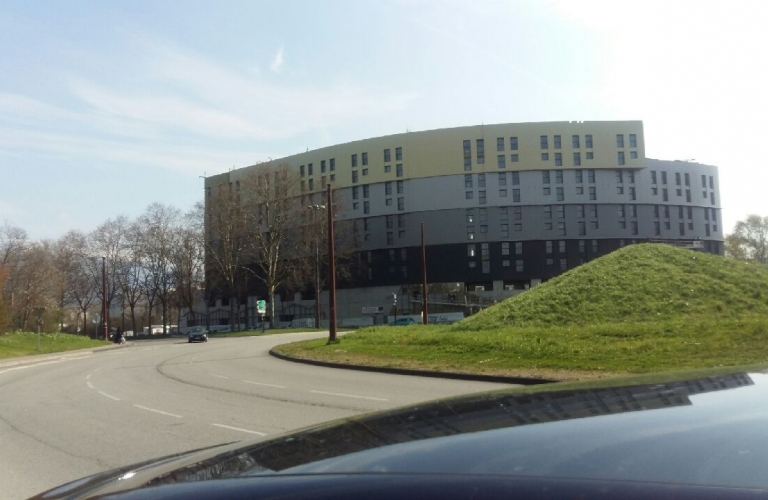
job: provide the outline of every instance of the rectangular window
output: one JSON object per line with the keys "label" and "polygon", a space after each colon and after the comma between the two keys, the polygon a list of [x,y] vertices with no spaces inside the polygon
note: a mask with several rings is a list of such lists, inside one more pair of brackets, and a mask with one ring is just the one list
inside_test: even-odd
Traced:
{"label": "rectangular window", "polygon": [[598,217],[597,206],[595,205],[588,205],[589,214],[590,218],[596,218]]}
{"label": "rectangular window", "polygon": [[632,171],[628,171],[627,173],[628,181],[630,184],[634,184],[635,182],[635,173]]}
{"label": "rectangular window", "polygon": [[561,253],[561,254],[566,252],[566,242],[561,240],[562,241],[558,241],[558,252]]}
{"label": "rectangular window", "polygon": [[545,244],[545,250],[547,254],[552,254],[553,252],[553,242],[551,241],[546,241]]}
{"label": "rectangular window", "polygon": [[385,198],[385,206],[392,206],[392,198]]}
{"label": "rectangular window", "polygon": [[554,148],[557,149],[561,149],[561,136],[559,135],[555,135],[554,138]]}
{"label": "rectangular window", "polygon": [[358,181],[358,171],[353,171],[351,172],[352,176],[352,183],[357,183]]}
{"label": "rectangular window", "polygon": [[519,185],[520,183],[519,172],[513,172],[511,173],[512,177],[512,184],[515,185]]}
{"label": "rectangular window", "polygon": [[589,134],[585,136],[585,144],[586,148],[590,149],[594,147],[593,146],[592,135]]}
{"label": "rectangular window", "polygon": [[482,190],[478,192],[479,198],[478,200],[480,205],[486,204],[486,191]]}
{"label": "rectangular window", "polygon": [[308,165],[308,175],[313,175],[313,164],[311,163],[309,164]]}
{"label": "rectangular window", "polygon": [[517,162],[519,161],[519,157],[518,154],[511,154],[510,157],[510,161],[513,162]]}
{"label": "rectangular window", "polygon": [[638,235],[638,222],[634,220],[632,221],[630,221],[631,229],[631,234],[634,235]]}
{"label": "rectangular window", "polygon": [[559,201],[564,201],[564,188],[562,187],[557,187],[556,190],[556,200]]}
{"label": "rectangular window", "polygon": [[364,209],[363,207],[364,214],[369,214],[370,212],[370,202],[366,200],[363,205]]}
{"label": "rectangular window", "polygon": [[501,251],[502,255],[510,255],[510,247],[509,242],[502,242],[501,245]]}
{"label": "rectangular window", "polygon": [[583,186],[577,186],[576,189],[576,194],[578,195],[582,195],[584,194],[584,190]]}
{"label": "rectangular window", "polygon": [[709,187],[710,189],[714,189],[714,187],[713,176],[709,176]]}
{"label": "rectangular window", "polygon": [[393,232],[387,232],[387,244],[389,245],[393,245],[394,243],[394,236]]}
{"label": "rectangular window", "polygon": [[557,208],[557,214],[558,218],[565,218],[565,209],[564,205],[558,205]]}
{"label": "rectangular window", "polygon": [[365,152],[363,153],[362,154],[362,165],[364,166],[368,165],[368,154],[369,153]]}
{"label": "rectangular window", "polygon": [[684,236],[685,234],[685,224],[684,222],[680,222],[679,225],[679,234],[680,236]]}
{"label": "rectangular window", "polygon": [[465,174],[464,176],[465,184],[465,188],[469,189],[473,188],[473,180],[472,174]]}
{"label": "rectangular window", "polygon": [[507,177],[506,172],[501,172],[503,173],[498,173],[498,182],[499,186],[506,186],[507,184]]}
{"label": "rectangular window", "polygon": [[466,209],[466,215],[467,223],[471,223],[470,224],[474,222],[474,210],[470,208],[471,209]]}
{"label": "rectangular window", "polygon": [[624,218],[626,217],[625,206],[623,205],[619,205],[618,208],[618,214],[619,218]]}
{"label": "rectangular window", "polygon": [[522,208],[520,207],[513,207],[513,219],[516,220],[521,220],[522,218]]}
{"label": "rectangular window", "polygon": [[591,219],[590,224],[591,229],[596,230],[598,229],[598,220],[592,220]]}
{"label": "rectangular window", "polygon": [[484,164],[484,140],[482,139],[477,139],[476,141],[477,155],[477,163],[480,164]]}
{"label": "rectangular window", "polygon": [[397,208],[400,212],[401,211],[405,210],[404,202],[404,198],[402,197],[398,197],[397,202]]}
{"label": "rectangular window", "polygon": [[711,236],[710,229],[710,228],[709,224],[705,224],[705,233],[707,237]]}
{"label": "rectangular window", "polygon": [[[576,149],[580,148],[580,136],[578,135],[572,135],[572,146],[575,150]],[[587,136],[590,137],[592,136]]]}
{"label": "rectangular window", "polygon": [[617,147],[620,148],[624,148],[624,135],[622,134],[618,134],[616,135],[616,139]]}
{"label": "rectangular window", "polygon": [[485,273],[490,273],[490,262],[486,260],[487,261],[482,261],[482,272]]}
{"label": "rectangular window", "polygon": [[473,191],[466,191],[465,194],[465,200],[466,198],[468,200],[473,199]]}
{"label": "rectangular window", "polygon": [[484,172],[479,174],[477,174],[478,186],[480,188],[482,188],[486,187],[485,176]]}
{"label": "rectangular window", "polygon": [[396,161],[402,161],[403,157],[403,152],[402,147],[397,147],[396,150]]}
{"label": "rectangular window", "polygon": [[669,206],[665,206],[663,207],[664,211],[664,217],[668,219],[669,217],[670,219],[670,211]]}
{"label": "rectangular window", "polygon": [[637,216],[637,206],[635,205],[629,205],[629,217],[632,218],[636,218]]}
{"label": "rectangular window", "polygon": [[689,190],[687,190],[685,191],[686,195],[686,201],[690,203],[692,199],[691,196],[691,191]]}
{"label": "rectangular window", "polygon": [[547,219],[551,219],[552,217],[552,207],[549,205],[545,205],[544,207],[543,205],[544,218]]}
{"label": "rectangular window", "polygon": [[595,170],[593,169],[589,169],[588,171],[587,169],[588,178],[588,182],[592,184],[595,183]]}
{"label": "rectangular window", "polygon": [[520,223],[515,223],[514,226],[514,231],[517,232],[521,232],[522,230],[522,224]]}
{"label": "rectangular window", "polygon": [[586,153],[586,160],[587,158],[589,160],[594,159],[594,153],[591,151],[590,151]]}
{"label": "rectangular window", "polygon": [[550,182],[550,172],[547,170],[543,171],[542,172],[542,183],[545,184],[549,184]]}
{"label": "rectangular window", "polygon": [[474,238],[474,228],[472,227],[468,227],[467,230],[467,239],[469,240],[473,240]]}
{"label": "rectangular window", "polygon": [[629,189],[629,199],[633,201],[636,200],[636,191],[634,186],[630,186]]}
{"label": "rectangular window", "polygon": [[658,236],[661,234],[660,223],[659,221],[654,221],[654,235]]}
{"label": "rectangular window", "polygon": [[332,157],[329,161],[329,168],[331,172],[335,171],[335,159],[333,158]]}
{"label": "rectangular window", "polygon": [[681,184],[681,174],[678,172],[676,172],[675,175],[675,182],[677,186],[680,186]]}
{"label": "rectangular window", "polygon": [[623,151],[619,151],[617,161],[618,159],[618,165],[625,165],[625,155]]}
{"label": "rectangular window", "polygon": [[520,196],[520,189],[513,189],[512,192],[513,196],[513,200],[511,201],[518,203],[521,201]]}
{"label": "rectangular window", "polygon": [[368,174],[368,168],[364,168],[363,170],[362,168],[362,174],[363,176],[367,176]]}
{"label": "rectangular window", "polygon": [[664,202],[667,202],[668,200],[668,193],[667,188],[663,188],[662,191],[662,197]]}
{"label": "rectangular window", "polygon": [[351,157],[351,166],[353,167],[357,167],[357,154],[352,154]]}
{"label": "rectangular window", "polygon": [[578,221],[578,234],[579,236],[583,236],[586,235],[586,225],[585,221]]}
{"label": "rectangular window", "polygon": [[403,177],[403,165],[401,164],[397,164],[396,167],[396,177]]}
{"label": "rectangular window", "polygon": [[326,173],[326,162],[325,160],[321,160],[321,173]]}
{"label": "rectangular window", "polygon": [[707,184],[706,175],[702,174],[701,178],[702,180],[702,187],[705,188],[707,187]]}
{"label": "rectangular window", "polygon": [[515,255],[522,255],[523,249],[523,243],[521,242],[515,242]]}
{"label": "rectangular window", "polygon": [[387,163],[391,161],[391,158],[390,149],[384,149],[383,156],[384,154],[384,162]]}
{"label": "rectangular window", "polygon": [[547,196],[551,195],[551,188],[549,187],[544,187],[543,190],[543,195]]}
{"label": "rectangular window", "polygon": [[508,224],[502,224],[500,225],[501,233],[501,237],[504,238],[508,238],[509,236],[509,228]]}
{"label": "rectangular window", "polygon": [[567,270],[567,260],[561,258],[560,261],[560,270],[564,271]]}
{"label": "rectangular window", "polygon": [[510,137],[509,144],[510,142],[510,150],[514,150],[512,151],[518,150],[518,138],[516,137]]}
{"label": "rectangular window", "polygon": [[583,171],[579,169],[574,171],[575,178],[575,182],[578,184],[584,183],[583,182]]}
{"label": "rectangular window", "polygon": [[548,161],[549,159],[549,153],[541,153],[541,157],[542,161]]}
{"label": "rectangular window", "polygon": [[558,184],[562,184],[563,182],[563,171],[561,170],[556,170],[555,173],[555,182]]}
{"label": "rectangular window", "polygon": [[369,190],[370,185],[364,185],[363,188],[363,198],[369,198],[370,191]]}
{"label": "rectangular window", "polygon": [[503,137],[499,137],[498,139],[497,137],[497,151],[504,151],[504,142],[505,142]]}
{"label": "rectangular window", "polygon": [[[305,167],[306,166],[302,165],[300,167],[300,174],[302,177],[305,176]],[[706,188],[706,183],[705,186]]]}
{"label": "rectangular window", "polygon": [[392,183],[391,181],[385,183],[385,196],[389,196],[392,195]]}
{"label": "rectangular window", "polygon": [[503,198],[506,197],[507,197],[507,189],[501,188],[500,187],[499,193],[499,197]]}
{"label": "rectangular window", "polygon": [[498,168],[502,169],[506,167],[506,156],[504,155],[498,155],[497,158],[497,164]]}
{"label": "rectangular window", "polygon": [[562,154],[560,153],[555,153],[555,166],[562,166]]}
{"label": "rectangular window", "polygon": [[637,146],[637,138],[636,134],[629,134],[629,138],[630,148],[636,148]]}
{"label": "rectangular window", "polygon": [[487,222],[488,218],[488,209],[486,208],[480,208],[479,210],[480,222]]}
{"label": "rectangular window", "polygon": [[589,200],[596,200],[596,187],[592,187],[589,187]]}
{"label": "rectangular window", "polygon": [[386,225],[387,229],[393,229],[394,225],[394,216],[390,215],[386,216]]}
{"label": "rectangular window", "polygon": [[577,218],[584,218],[585,216],[585,206],[583,205],[577,205]]}
{"label": "rectangular window", "polygon": [[313,179],[309,179],[309,185],[308,183],[309,189],[310,191],[314,189]]}
{"label": "rectangular window", "polygon": [[562,236],[566,236],[566,227],[565,222],[558,222],[558,235]]}
{"label": "rectangular window", "polygon": [[502,266],[505,267],[509,267],[510,265],[510,260],[504,259],[506,260],[502,260]]}
{"label": "rectangular window", "polygon": [[516,260],[516,272],[523,272],[524,270],[524,264],[523,260]]}
{"label": "rectangular window", "polygon": [[403,194],[404,192],[404,181],[397,181],[397,194]]}
{"label": "rectangular window", "polygon": [[480,233],[487,233],[488,231],[488,226],[486,225],[481,225],[480,228]]}
{"label": "rectangular window", "polygon": [[637,151],[630,151],[630,158],[632,159],[636,159],[638,158],[638,154]]}
{"label": "rectangular window", "polygon": [[662,171],[661,174],[661,183],[665,185],[667,184],[667,173],[666,171]]}
{"label": "rectangular window", "polygon": [[580,166],[581,164],[581,156],[579,152],[574,152],[573,155],[573,165],[576,166]]}
{"label": "rectangular window", "polygon": [[474,244],[470,244],[466,246],[468,251],[467,256],[470,257],[475,257],[476,253],[476,245]]}
{"label": "rectangular window", "polygon": [[549,230],[547,231],[553,230],[553,223],[551,222],[545,222],[545,230]]}
{"label": "rectangular window", "polygon": [[541,137],[540,135],[540,145],[541,149],[548,149],[548,138],[546,135],[542,135]]}

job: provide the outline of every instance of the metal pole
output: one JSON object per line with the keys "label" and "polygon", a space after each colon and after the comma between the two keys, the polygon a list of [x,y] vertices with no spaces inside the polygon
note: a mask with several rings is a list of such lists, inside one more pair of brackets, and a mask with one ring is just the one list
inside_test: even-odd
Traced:
{"label": "metal pole", "polygon": [[[320,292],[319,251],[319,247],[318,236],[316,232],[315,245],[316,254],[315,265],[315,328],[320,329]],[[319,230],[318,229],[316,224],[313,224],[315,231]]]}
{"label": "metal pole", "polygon": [[336,305],[336,288],[335,265],[334,240],[333,209],[332,188],[331,184],[327,184],[327,199],[328,237],[329,271],[329,307],[330,311],[329,320],[329,343],[333,343],[337,342]]}
{"label": "metal pole", "polygon": [[422,264],[422,283],[423,289],[422,298],[423,324],[426,325],[428,324],[428,302],[427,295],[428,291],[427,284],[426,256],[425,247],[425,241],[424,224],[422,221],[421,226],[421,242]]}
{"label": "metal pole", "polygon": [[102,318],[104,340],[107,341],[108,339],[107,308],[107,301],[106,292],[107,288],[106,273],[106,258],[102,256],[102,291],[103,295],[102,308]]}

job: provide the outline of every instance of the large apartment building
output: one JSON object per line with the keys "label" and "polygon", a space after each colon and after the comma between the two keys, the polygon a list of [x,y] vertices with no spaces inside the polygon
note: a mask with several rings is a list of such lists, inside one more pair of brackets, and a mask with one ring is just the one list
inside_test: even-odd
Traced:
{"label": "large apartment building", "polygon": [[[331,146],[275,160],[273,164],[287,164],[300,172],[302,188],[307,196],[320,195],[328,183],[333,184],[335,196],[347,200],[340,218],[356,220],[356,253],[367,264],[363,273],[347,281],[348,294],[340,289],[340,316],[361,316],[361,307],[387,305],[386,294],[421,282],[420,225],[425,224],[429,283],[451,283],[465,291],[502,297],[543,281],[632,242],[664,241],[719,254],[724,253],[718,173],[716,166],[646,158],[642,121],[613,121],[609,122],[553,122],[481,125],[392,135]],[[234,181],[254,166],[206,178],[206,188]]]}

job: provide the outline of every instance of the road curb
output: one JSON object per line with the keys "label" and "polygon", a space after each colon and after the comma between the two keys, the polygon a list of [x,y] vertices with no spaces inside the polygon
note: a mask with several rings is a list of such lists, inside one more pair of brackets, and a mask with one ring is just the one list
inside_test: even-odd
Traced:
{"label": "road curb", "polygon": [[0,368],[4,368],[38,363],[51,360],[78,356],[84,354],[96,354],[100,352],[113,350],[120,348],[134,346],[136,342],[132,342],[121,345],[109,345],[97,347],[80,349],[44,354],[33,354],[16,358],[12,358],[0,361]]}
{"label": "road curb", "polygon": [[534,385],[555,383],[555,380],[520,377],[486,375],[450,372],[441,372],[422,370],[397,368],[337,363],[310,359],[292,357],[274,351],[274,349],[270,349],[269,354],[274,357],[282,360],[324,367],[393,374],[438,378],[475,381],[510,384],[527,385]]}

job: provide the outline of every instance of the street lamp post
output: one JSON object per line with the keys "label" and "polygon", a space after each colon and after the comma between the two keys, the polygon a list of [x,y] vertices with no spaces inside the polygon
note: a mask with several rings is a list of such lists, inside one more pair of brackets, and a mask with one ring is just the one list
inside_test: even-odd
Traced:
{"label": "street lamp post", "polygon": [[328,232],[329,275],[329,307],[330,311],[329,324],[329,343],[337,343],[336,308],[336,289],[335,266],[334,235],[332,187],[330,183],[327,186],[327,198],[326,202],[327,206]]}
{"label": "street lamp post", "polygon": [[108,327],[107,304],[107,300],[106,293],[107,289],[106,272],[106,258],[102,256],[102,320],[104,341],[108,341]]}
{"label": "street lamp post", "polygon": [[427,284],[426,257],[425,246],[425,241],[424,224],[422,221],[421,226],[421,242],[422,264],[422,283],[423,289],[422,298],[423,324],[428,324],[428,300],[427,295],[428,291]]}
{"label": "street lamp post", "polygon": [[[320,328],[320,272],[319,249],[319,236],[315,222],[314,214],[312,218],[313,229],[315,232],[315,260],[314,264],[315,292],[315,328]],[[306,208],[313,210],[326,210],[326,205],[311,205]]]}

